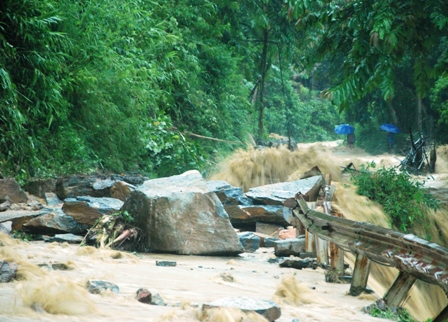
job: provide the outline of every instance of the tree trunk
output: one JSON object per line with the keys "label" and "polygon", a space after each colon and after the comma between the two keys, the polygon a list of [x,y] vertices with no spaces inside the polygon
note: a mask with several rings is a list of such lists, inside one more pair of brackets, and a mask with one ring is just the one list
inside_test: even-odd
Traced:
{"label": "tree trunk", "polygon": [[387,103],[389,110],[390,115],[394,125],[398,126],[398,120],[395,109],[394,109],[390,100],[388,100]]}
{"label": "tree trunk", "polygon": [[416,108],[417,108],[416,112],[417,118],[417,128],[420,134],[421,132],[422,134],[422,100],[420,94],[417,94],[417,104]]}
{"label": "tree trunk", "polygon": [[266,64],[267,60],[268,48],[268,31],[266,28],[263,33],[263,48],[260,67],[261,74],[261,78],[260,85],[258,92],[259,93],[258,108],[259,113],[258,118],[258,139],[261,139],[263,132],[264,107],[264,96],[263,98],[264,92],[265,80],[267,69]]}

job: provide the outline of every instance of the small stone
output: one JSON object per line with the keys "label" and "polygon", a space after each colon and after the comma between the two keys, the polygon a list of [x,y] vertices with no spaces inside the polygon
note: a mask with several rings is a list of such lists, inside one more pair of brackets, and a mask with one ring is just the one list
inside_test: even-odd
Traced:
{"label": "small stone", "polygon": [[274,321],[278,319],[281,315],[281,308],[275,303],[271,301],[267,300],[263,300],[247,297],[231,297],[217,300],[207,304],[203,304],[202,311],[205,312],[209,309],[218,307],[225,308],[235,308],[239,309],[243,311],[254,311],[261,315],[269,321]]}
{"label": "small stone", "polygon": [[55,263],[51,265],[54,270],[72,270],[73,268],[69,266],[65,263]]}
{"label": "small stone", "polygon": [[154,305],[161,306],[165,306],[167,305],[161,296],[158,293],[152,296],[151,304]]}
{"label": "small stone", "polygon": [[51,192],[47,192],[46,194],[45,192],[45,198],[48,206],[55,206],[61,204],[62,202],[57,196],[56,194]]}
{"label": "small stone", "polygon": [[2,261],[0,259],[0,283],[7,283],[11,281],[15,278],[18,266],[17,264],[12,262]]}
{"label": "small stone", "polygon": [[137,300],[142,303],[151,304],[152,299],[152,295],[150,291],[146,289],[142,288],[141,288],[136,292],[137,296]]}
{"label": "small stone", "polygon": [[42,264],[38,264],[38,266],[44,268],[48,270],[52,270],[52,269],[49,264],[43,263]]}
{"label": "small stone", "polygon": [[175,261],[156,261],[156,266],[171,267],[173,267],[177,265],[177,262]]}
{"label": "small stone", "polygon": [[33,303],[31,306],[32,309],[36,312],[40,313],[44,313],[46,312],[41,303]]}
{"label": "small stone", "polygon": [[231,274],[225,273],[221,273],[220,276],[223,280],[223,281],[228,282],[234,282],[234,278]]}
{"label": "small stone", "polygon": [[72,244],[79,244],[83,241],[83,237],[81,236],[76,235],[69,233],[65,233],[67,234],[56,234],[53,236],[44,238],[44,241],[47,242],[56,242],[61,243],[66,242]]}
{"label": "small stone", "polygon": [[98,280],[89,280],[87,283],[87,288],[89,292],[93,294],[98,294],[102,292],[100,291],[106,290],[110,290],[115,293],[119,293],[119,287],[116,285],[106,281]]}
{"label": "small stone", "polygon": [[237,233],[238,236],[241,244],[242,244],[246,252],[255,252],[260,246],[261,238],[256,235],[252,232],[243,232],[241,233]]}

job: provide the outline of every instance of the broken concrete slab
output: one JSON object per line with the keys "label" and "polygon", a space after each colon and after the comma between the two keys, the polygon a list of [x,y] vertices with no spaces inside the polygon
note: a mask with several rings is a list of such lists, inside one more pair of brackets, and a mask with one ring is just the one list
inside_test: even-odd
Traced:
{"label": "broken concrete slab", "polygon": [[203,304],[202,309],[204,311],[214,308],[234,308],[239,309],[246,312],[253,311],[261,315],[269,321],[274,321],[278,319],[281,315],[281,308],[274,302],[268,300],[264,300],[248,297],[230,297],[217,300],[207,304]]}
{"label": "broken concrete slab", "polygon": [[255,202],[253,204],[276,205],[282,205],[289,200],[294,199],[296,194],[300,192],[302,194],[308,197],[310,201],[316,200],[318,193],[325,181],[323,176],[315,176],[308,178],[290,182],[278,183],[257,187],[251,189],[244,194]]}

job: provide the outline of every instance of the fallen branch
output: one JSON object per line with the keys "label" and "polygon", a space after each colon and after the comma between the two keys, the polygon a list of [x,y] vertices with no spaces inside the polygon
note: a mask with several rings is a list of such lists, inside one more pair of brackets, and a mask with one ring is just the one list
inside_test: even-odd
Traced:
{"label": "fallen branch", "polygon": [[122,250],[137,251],[144,249],[145,245],[141,242],[143,235],[139,229],[131,224],[133,219],[126,211],[108,215],[103,215],[89,230],[83,240],[82,245],[93,245],[98,248],[109,248]]}
{"label": "fallen branch", "polygon": [[204,139],[212,140],[222,142],[233,144],[241,144],[241,142],[225,140],[209,137],[200,135],[190,132],[179,132],[182,134],[196,137]]}

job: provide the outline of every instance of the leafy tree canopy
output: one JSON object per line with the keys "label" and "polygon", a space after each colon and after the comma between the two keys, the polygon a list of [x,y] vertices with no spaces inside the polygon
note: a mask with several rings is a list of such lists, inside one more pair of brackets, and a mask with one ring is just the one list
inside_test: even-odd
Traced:
{"label": "leafy tree canopy", "polygon": [[287,14],[301,30],[312,30],[318,35],[312,54],[308,55],[308,63],[312,65],[325,59],[332,61],[335,78],[332,86],[326,93],[339,107],[344,108],[378,88],[383,98],[390,102],[396,94],[395,78],[395,70],[409,56],[412,62],[413,80],[417,95],[424,98],[431,86],[431,81],[445,76],[447,68],[447,47],[441,47],[443,38],[447,36],[448,26],[448,8],[445,1],[438,0],[430,1],[408,0],[320,1],[287,0],[286,5]]}

